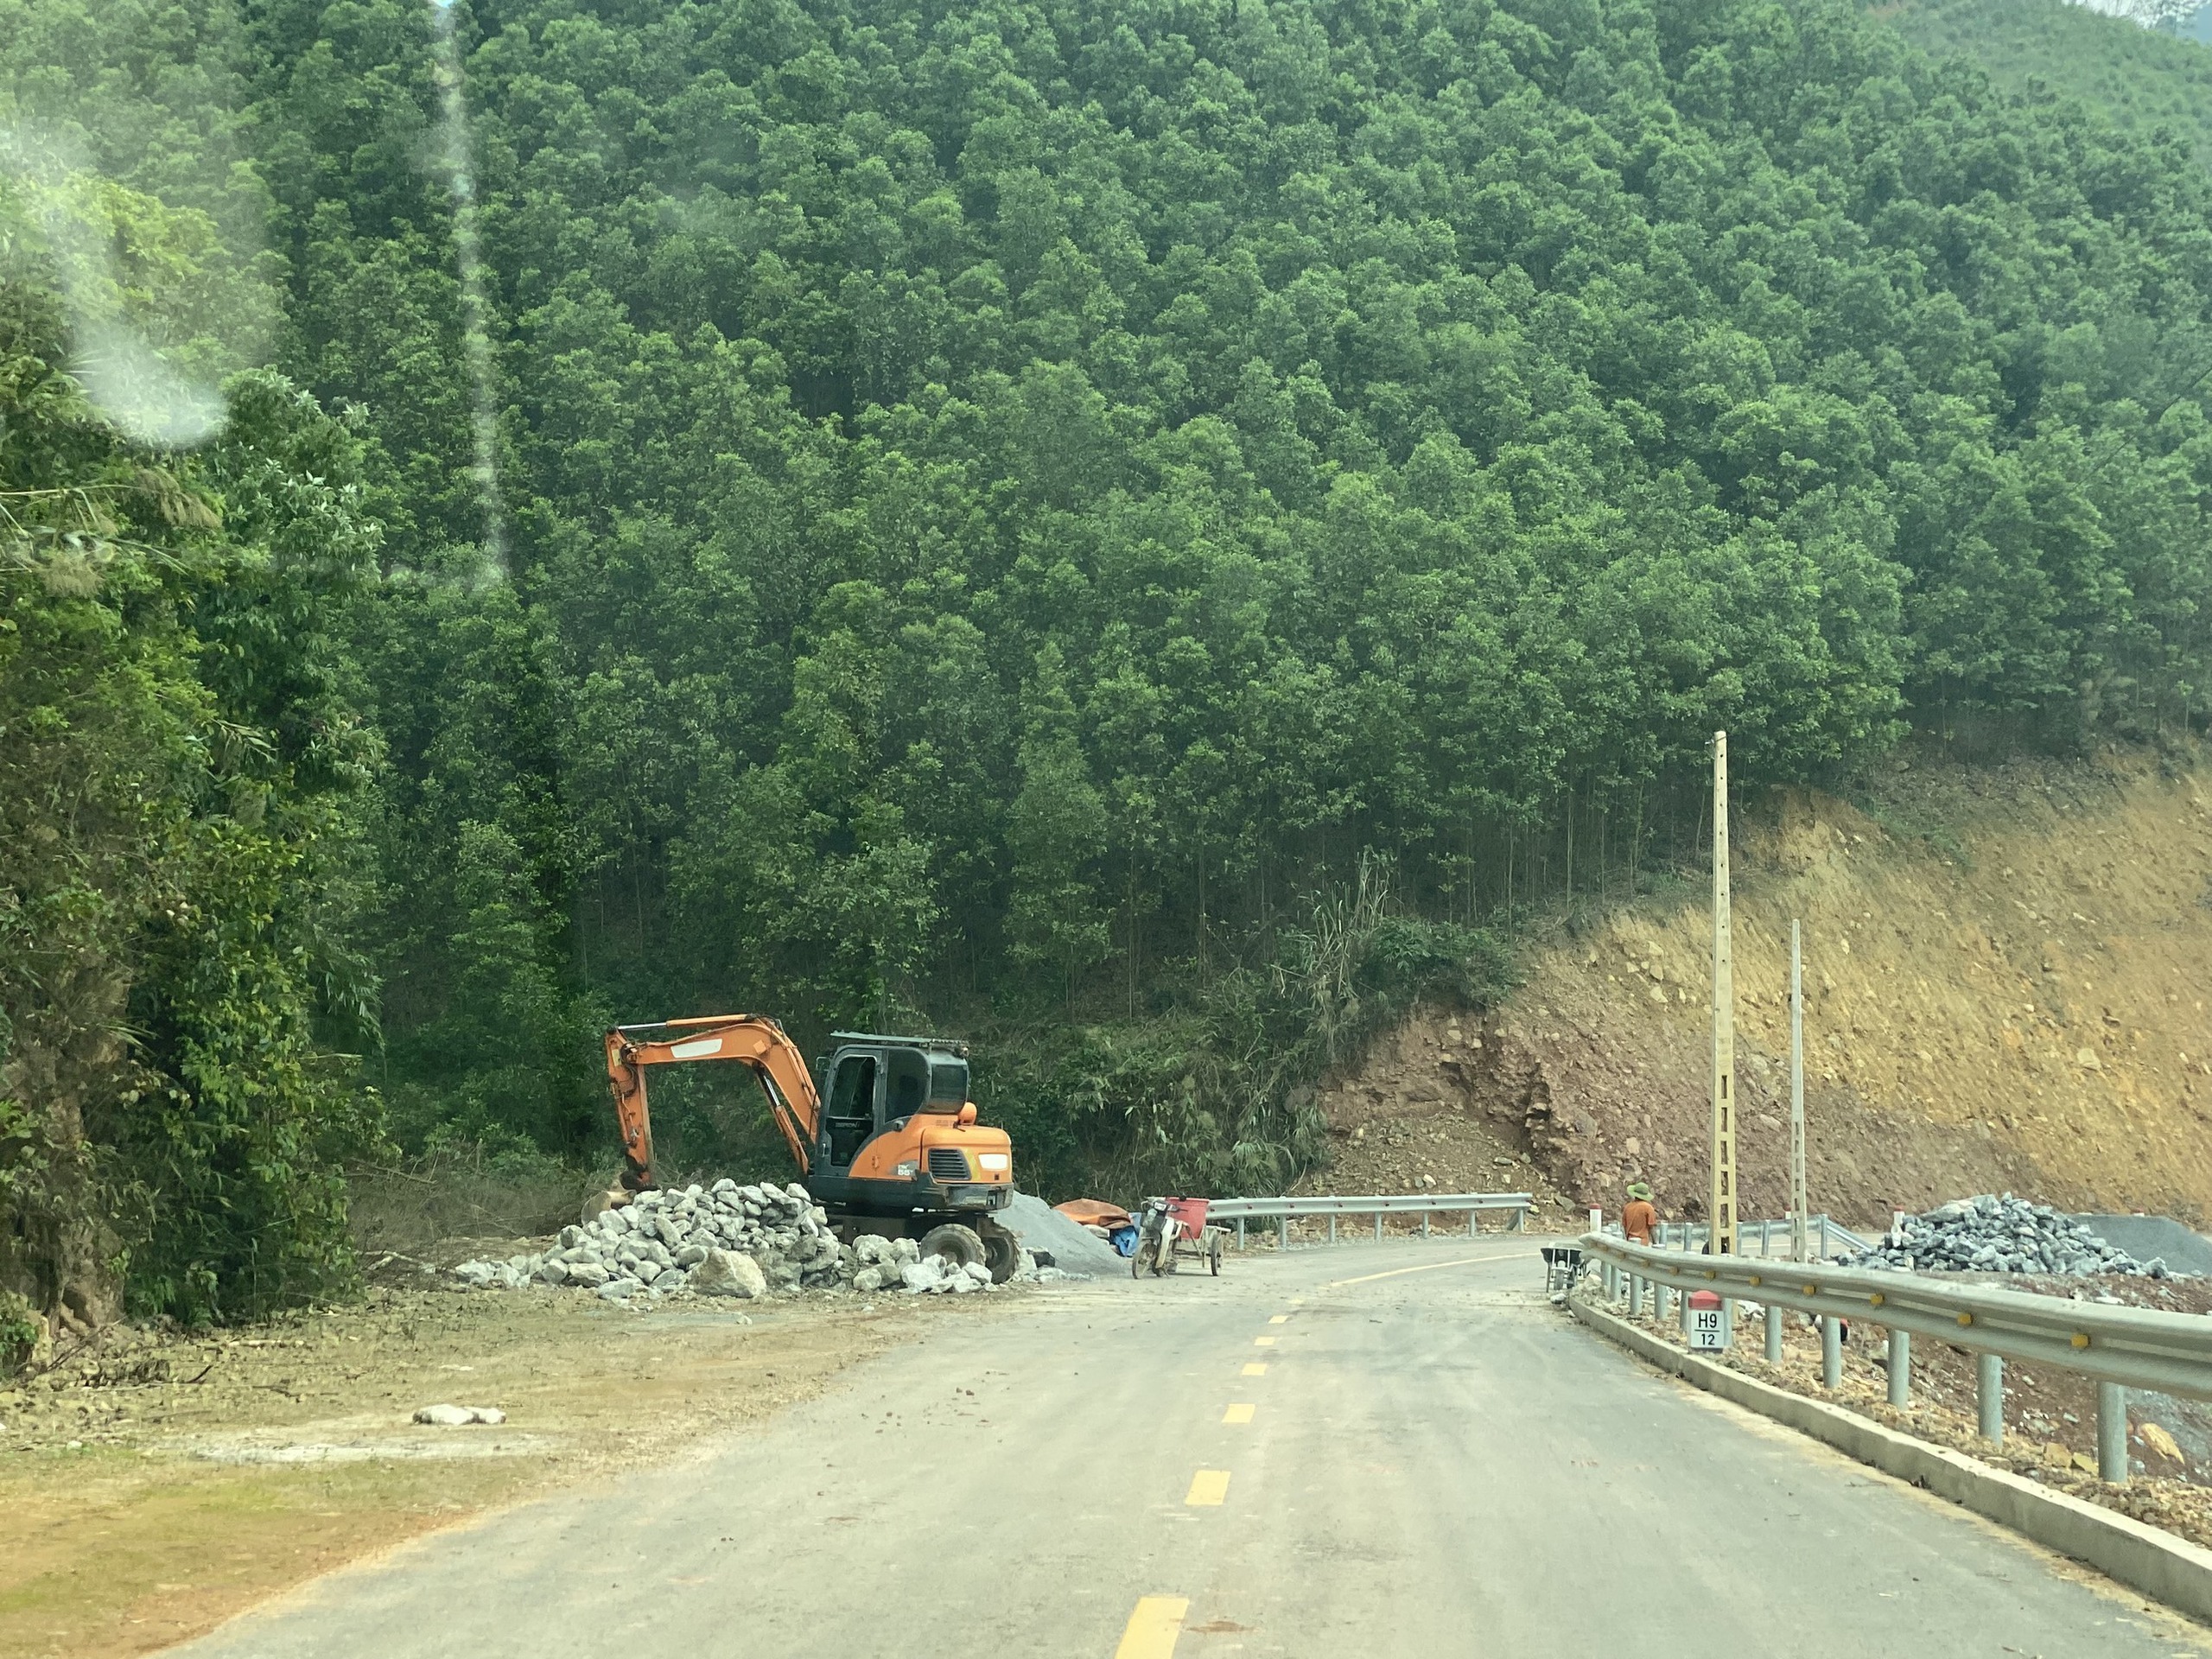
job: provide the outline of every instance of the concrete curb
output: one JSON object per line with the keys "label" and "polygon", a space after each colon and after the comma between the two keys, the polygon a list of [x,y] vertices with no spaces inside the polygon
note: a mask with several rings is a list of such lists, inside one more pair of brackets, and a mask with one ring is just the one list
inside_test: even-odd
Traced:
{"label": "concrete curb", "polygon": [[1826,1443],[1853,1459],[1936,1494],[2101,1572],[2156,1601],[2201,1620],[2212,1622],[2212,1552],[2154,1527],[1877,1423],[1839,1406],[1796,1395],[1679,1350],[1613,1315],[1573,1297],[1568,1305],[1579,1320],[1664,1371]]}

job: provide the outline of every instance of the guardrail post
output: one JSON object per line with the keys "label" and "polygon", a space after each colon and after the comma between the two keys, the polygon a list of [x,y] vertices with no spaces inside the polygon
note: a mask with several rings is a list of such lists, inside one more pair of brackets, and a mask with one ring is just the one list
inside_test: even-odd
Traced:
{"label": "guardrail post", "polygon": [[1528,1211],[1526,1205],[1516,1207],[1511,1228],[1517,1233],[1525,1231]]}
{"label": "guardrail post", "polygon": [[1830,1237],[1830,1217],[1824,1212],[1819,1217],[1820,1250],[1821,1260],[1826,1261],[1831,1254]]}
{"label": "guardrail post", "polygon": [[1479,1209],[1471,1206],[1468,1211],[1468,1235],[1471,1238],[1479,1235]]}
{"label": "guardrail post", "polygon": [[1979,1429],[1981,1437],[1993,1445],[2001,1445],[2004,1438],[2003,1397],[2003,1359],[1993,1352],[1977,1355],[1977,1382]]}
{"label": "guardrail post", "polygon": [[1278,1235],[1278,1250],[1287,1250],[1290,1224],[1289,1215],[1287,1210],[1279,1218]]}
{"label": "guardrail post", "polygon": [[1679,1323],[1686,1344],[1691,1328],[1691,1311],[1688,1293],[1678,1293],[1676,1299]]}
{"label": "guardrail post", "polygon": [[1337,1217],[1332,1212],[1328,1218],[1328,1242],[1332,1245],[1338,1242],[1338,1230]]}
{"label": "guardrail post", "polygon": [[1736,1316],[1736,1302],[1732,1299],[1724,1298],[1722,1304],[1723,1319],[1722,1340],[1724,1349],[1732,1349]]}
{"label": "guardrail post", "polygon": [[1654,1325],[1663,1325],[1668,1317],[1668,1306],[1671,1288],[1662,1281],[1654,1279],[1652,1282],[1654,1302]]}
{"label": "guardrail post", "polygon": [[1901,1409],[1907,1408],[1910,1402],[1911,1338],[1910,1332],[1892,1328],[1888,1335],[1887,1400],[1890,1406]]}
{"label": "guardrail post", "polygon": [[1841,1323],[1834,1315],[1821,1315],[1821,1329],[1822,1350],[1822,1378],[1824,1389],[1833,1393],[1840,1389],[1842,1378],[1841,1348]]}
{"label": "guardrail post", "polygon": [[1431,1217],[1429,1212],[1424,1211],[1421,1216],[1421,1235],[1424,1239],[1430,1236],[1430,1225]]}
{"label": "guardrail post", "polygon": [[1383,1211],[1378,1208],[1374,1215],[1374,1236],[1376,1242],[1381,1242],[1384,1237]]}
{"label": "guardrail post", "polygon": [[2125,1389],[2119,1383],[2101,1381],[2098,1385],[2097,1457],[2100,1480],[2113,1484],[2126,1484],[2130,1473],[2127,1444],[2128,1429]]}
{"label": "guardrail post", "polygon": [[1247,1248],[1246,1217],[1240,1216],[1236,1218],[1237,1248],[1241,1252]]}
{"label": "guardrail post", "polygon": [[1645,1280],[1640,1275],[1630,1271],[1629,1277],[1629,1317],[1632,1319],[1641,1318],[1644,1297]]}
{"label": "guardrail post", "polygon": [[1783,1356],[1783,1309],[1770,1301],[1764,1306],[1764,1358],[1768,1363],[1779,1365]]}

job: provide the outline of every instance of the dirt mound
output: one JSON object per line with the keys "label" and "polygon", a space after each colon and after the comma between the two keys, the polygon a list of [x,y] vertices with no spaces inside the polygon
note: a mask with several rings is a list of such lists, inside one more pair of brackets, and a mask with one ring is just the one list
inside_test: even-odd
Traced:
{"label": "dirt mound", "polygon": [[1498,1037],[1444,1010],[1423,1010],[1376,1046],[1353,1075],[1332,1080],[1319,1097],[1332,1135],[1332,1161],[1299,1185],[1304,1192],[1376,1193],[1531,1192],[1547,1220],[1557,1221],[1575,1205],[1534,1158],[1522,1111],[1487,1084]]}
{"label": "dirt mound", "polygon": [[[2093,766],[1898,771],[1866,810],[1808,791],[1778,792],[1753,803],[1737,836],[1735,955],[1741,1205],[1745,1217],[1781,1214],[1786,1195],[1789,919],[1804,923],[1809,1184],[1813,1206],[1865,1224],[1973,1192],[2011,1191],[2075,1211],[2152,1210],[2197,1223],[2212,1199],[2212,1034],[2202,990],[2212,960],[2212,808],[2200,763],[2110,753]],[[1698,1216],[1706,1194],[1709,924],[1703,887],[1686,881],[1674,897],[1567,924],[1529,954],[1526,984],[1481,1021],[1425,1010],[1321,1096],[1338,1156],[1313,1188],[1404,1190],[1425,1173],[1456,1185],[1488,1169],[1502,1182],[1530,1159],[1568,1199],[1617,1203],[1628,1179],[1650,1180],[1668,1216]]]}

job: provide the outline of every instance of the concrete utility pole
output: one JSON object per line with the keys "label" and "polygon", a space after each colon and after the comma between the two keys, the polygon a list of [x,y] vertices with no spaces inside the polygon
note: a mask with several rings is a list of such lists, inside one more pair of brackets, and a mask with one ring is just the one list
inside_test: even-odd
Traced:
{"label": "concrete utility pole", "polygon": [[1790,1132],[1789,1195],[1793,1261],[1802,1262],[1808,1259],[1808,1231],[1802,1031],[1802,997],[1800,923],[1792,919],[1790,991]]}
{"label": "concrete utility pole", "polygon": [[1732,957],[1730,903],[1726,734],[1718,731],[1713,737],[1713,1036],[1711,1173],[1709,1224],[1712,1254],[1736,1254],[1737,1206],[1735,1110],[1732,1085]]}

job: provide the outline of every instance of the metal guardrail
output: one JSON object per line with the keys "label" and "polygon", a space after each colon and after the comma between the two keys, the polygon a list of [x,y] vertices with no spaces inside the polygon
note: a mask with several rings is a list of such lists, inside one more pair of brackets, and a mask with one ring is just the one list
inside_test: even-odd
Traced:
{"label": "metal guardrail", "polygon": [[1625,1289],[1631,1315],[1641,1313],[1644,1287],[1654,1287],[1662,1319],[1668,1293],[1714,1292],[1726,1302],[1757,1300],[1766,1310],[1766,1357],[1780,1360],[1782,1308],[1813,1314],[1822,1321],[1824,1385],[1832,1392],[1841,1383],[1839,1321],[1857,1319],[1890,1332],[1889,1402],[1900,1408],[1910,1402],[1910,1336],[1923,1336],[1978,1355],[1980,1433],[1993,1442],[2002,1440],[2002,1362],[2009,1357],[2094,1378],[2099,1389],[2099,1465],[2105,1480],[2126,1480],[2128,1470],[2124,1389],[2133,1388],[2212,1401],[2212,1317],[2069,1300],[1977,1285],[1948,1285],[1914,1273],[1663,1251],[1592,1233],[1580,1243],[1586,1258],[1603,1266],[1609,1298]]}
{"label": "metal guardrail", "polygon": [[1337,1242],[1338,1219],[1347,1217],[1372,1216],[1375,1237],[1382,1237],[1384,1217],[1392,1215],[1419,1215],[1421,1218],[1423,1236],[1428,1234],[1431,1216],[1466,1212],[1470,1236],[1478,1232],[1480,1215],[1495,1210],[1511,1212],[1510,1229],[1522,1231],[1534,1203],[1531,1193],[1441,1194],[1249,1198],[1214,1200],[1208,1208],[1210,1222],[1236,1222],[1239,1249],[1247,1243],[1247,1223],[1255,1220],[1275,1220],[1278,1248],[1288,1249],[1289,1224],[1296,1219],[1327,1218],[1330,1243]]}
{"label": "metal guardrail", "polygon": [[[1788,1218],[1738,1223],[1738,1254],[1767,1259],[1787,1259],[1793,1224]],[[1808,1236],[1817,1259],[1825,1259],[1846,1251],[1862,1252],[1872,1248],[1869,1242],[1824,1213],[1807,1217]],[[1656,1243],[1660,1246],[1701,1254],[1711,1229],[1703,1224],[1660,1223]],[[1616,1224],[1605,1230],[1618,1235]]]}
{"label": "metal guardrail", "polygon": [[1586,1255],[1675,1290],[1713,1290],[1728,1300],[1753,1300],[1818,1315],[1854,1319],[1936,1338],[1959,1348],[2053,1366],[2120,1385],[2212,1400],[2212,1317],[2088,1302],[1976,1285],[1943,1285],[1925,1275],[1897,1271],[1766,1262],[1740,1255],[1715,1257],[1654,1249],[1592,1234],[1582,1242]]}

